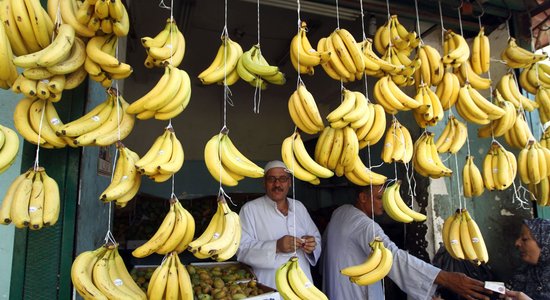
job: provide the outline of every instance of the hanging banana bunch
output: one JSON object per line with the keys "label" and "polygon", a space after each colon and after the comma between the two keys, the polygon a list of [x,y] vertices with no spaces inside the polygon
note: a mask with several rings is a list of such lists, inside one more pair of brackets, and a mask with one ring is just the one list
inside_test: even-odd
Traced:
{"label": "hanging banana bunch", "polygon": [[386,132],[383,148],[381,154],[382,161],[386,163],[400,162],[405,164],[409,163],[412,158],[413,154],[413,144],[411,136],[409,130],[404,126],[400,124],[398,120],[395,117]]}
{"label": "hanging banana bunch", "polygon": [[443,63],[447,66],[458,67],[469,59],[470,55],[470,49],[464,37],[448,29],[444,35],[443,54],[442,59]]}
{"label": "hanging banana bunch", "polygon": [[70,24],[77,32],[80,36],[87,37],[92,37],[96,35],[110,34],[114,34],[122,37],[128,34],[130,25],[129,16],[122,0],[84,0],[79,6],[69,0],[64,0],[48,1],[48,2],[48,13],[53,20],[56,20],[58,7],[61,13],[61,17],[64,23]]}
{"label": "hanging banana bunch", "polygon": [[36,230],[40,229],[44,226],[53,226],[58,220],[60,208],[60,200],[59,187],[55,180],[48,176],[43,166],[36,168],[32,168],[17,177],[9,186],[0,207],[0,224],[7,224],[12,223],[18,228],[22,228],[27,227],[32,230]]}
{"label": "hanging banana bunch", "polygon": [[186,42],[182,32],[179,29],[175,21],[175,20],[169,18],[166,22],[165,28],[154,37],[142,37],[141,42],[146,51],[147,55],[144,64],[146,68],[163,67],[170,65],[177,67],[180,65],[184,57],[186,48]]}
{"label": "hanging banana bunch", "polygon": [[222,195],[218,200],[218,208],[204,232],[188,245],[188,250],[194,254],[197,258],[203,259],[209,257],[217,261],[225,261],[234,256],[240,244],[241,234],[240,218],[238,214],[230,209],[224,197]]}
{"label": "hanging banana bunch", "polygon": [[4,126],[0,124],[0,174],[4,172],[15,162],[19,149],[20,144],[18,135],[15,131],[10,128]]}
{"label": "hanging banana bunch", "polygon": [[380,238],[375,238],[375,240],[370,243],[371,251],[368,257],[363,263],[356,265],[347,267],[341,270],[340,273],[351,278],[349,279],[354,283],[361,286],[369,285],[382,279],[390,272],[393,262],[393,253],[387,248],[386,248]]}
{"label": "hanging banana bunch", "polygon": [[513,73],[510,72],[501,77],[501,78],[497,84],[496,88],[505,100],[512,102],[517,109],[523,108],[524,110],[531,111],[539,107],[538,103],[524,96],[519,89],[519,86],[517,82]]}
{"label": "hanging banana bunch", "polygon": [[516,176],[518,169],[520,169],[520,175],[522,166],[516,159],[512,152],[507,150],[497,142],[493,142],[483,161],[482,172],[484,187],[490,191],[497,190],[504,190],[512,185]]}
{"label": "hanging banana bunch", "polygon": [[240,78],[247,82],[252,86],[263,89],[267,88],[267,83],[279,85],[284,85],[286,82],[285,74],[280,71],[278,66],[269,64],[261,52],[260,45],[256,44],[251,47],[248,51],[243,52],[238,61],[237,66],[237,72]]}
{"label": "hanging banana bunch", "polygon": [[194,300],[194,295],[193,288],[189,274],[186,268],[181,262],[177,253],[169,253],[167,257],[162,261],[161,265],[156,268],[149,282],[147,290],[147,297],[152,300],[165,299],[171,299]]}
{"label": "hanging banana bunch", "polygon": [[477,197],[483,194],[484,190],[484,183],[483,178],[479,169],[474,162],[474,156],[466,156],[466,162],[463,168],[462,174],[463,184],[463,193],[464,197],[468,197],[469,198],[473,197]]}
{"label": "hanging banana bunch", "polygon": [[240,77],[238,69],[237,71],[240,58],[243,53],[241,46],[236,42],[232,40],[227,36],[221,36],[222,43],[218,49],[217,53],[210,65],[197,76],[203,84],[207,85],[216,83],[220,84],[224,83],[229,86],[237,82]]}
{"label": "hanging banana bunch", "polygon": [[393,76],[392,78],[391,75],[385,75],[377,81],[374,87],[374,96],[378,104],[382,105],[385,111],[389,114],[393,115],[400,111],[405,111],[418,108],[422,104],[409,96],[402,91],[393,80]]}
{"label": "hanging banana bunch", "polygon": [[351,123],[351,127],[355,129],[355,132],[359,141],[359,149],[363,149],[368,145],[373,145],[377,143],[383,137],[386,127],[386,115],[384,109],[382,105],[369,102],[368,105],[369,111],[364,115],[368,114],[368,118],[366,123],[359,127],[355,128],[355,123]]}
{"label": "hanging banana bunch", "polygon": [[[0,27],[0,84],[0,88],[5,89],[9,89],[13,84],[18,76],[18,72],[16,67],[13,61],[14,54],[7,34],[3,24]],[[3,10],[3,2],[0,6],[0,10]],[[2,13],[0,13],[0,21],[2,21]]]}
{"label": "hanging banana bunch", "polygon": [[426,44],[421,44],[417,49],[416,60],[420,61],[420,66],[416,70],[414,75],[417,88],[422,82],[429,86],[438,86],[442,81],[445,73],[445,69],[442,61],[441,56],[437,50],[431,46]]}
{"label": "hanging banana bunch", "polygon": [[440,136],[436,142],[436,145],[438,153],[443,153],[448,152],[454,154],[458,152],[466,142],[468,135],[467,128],[465,124],[452,115],[448,116],[448,121]]}
{"label": "hanging banana bunch", "polygon": [[419,174],[425,177],[438,178],[445,176],[452,176],[452,170],[445,166],[442,162],[433,139],[434,139],[434,133],[428,132],[424,132],[417,140],[414,144],[413,167]]}
{"label": "hanging banana bunch", "polygon": [[130,65],[120,61],[117,57],[118,39],[120,38],[114,34],[110,34],[108,35],[92,37],[86,44],[86,59],[84,63],[84,66],[91,79],[100,83],[103,87],[107,88],[112,85],[112,80],[124,79],[132,75],[133,69]]}
{"label": "hanging banana bunch", "polygon": [[443,119],[444,115],[444,111],[440,100],[435,92],[433,92],[429,86],[425,84],[421,84],[418,88],[414,100],[420,105],[415,109],[413,109],[413,116],[416,122],[420,127],[425,128],[428,126],[432,126],[436,125],[439,121]]}
{"label": "hanging banana bunch", "polygon": [[98,198],[103,201],[115,201],[116,205],[120,207],[125,207],[128,202],[133,199],[139,190],[141,183],[141,174],[136,171],[135,164],[139,159],[139,156],[120,142],[118,142],[116,146],[118,150],[119,155],[112,178],[111,182]]}
{"label": "hanging banana bunch", "polygon": [[485,35],[484,31],[484,27],[480,27],[479,33],[476,36],[473,41],[472,46],[469,62],[470,62],[471,68],[476,74],[480,75],[489,71],[490,65],[490,45],[489,38]]}
{"label": "hanging banana bunch", "polygon": [[446,219],[443,225],[442,236],[445,248],[454,259],[463,260],[468,260],[477,265],[488,262],[489,258],[487,249],[482,235],[478,225],[471,217],[466,209],[458,210]]}
{"label": "hanging banana bunch", "polygon": [[478,128],[478,137],[484,138],[492,136],[498,137],[503,135],[508,132],[512,129],[515,123],[518,116],[518,112],[512,103],[503,99],[499,92],[495,89],[493,92],[493,99],[496,99],[498,106],[504,110],[505,114],[501,117],[499,119],[493,120],[488,124]]}
{"label": "hanging banana bunch", "polygon": [[516,38],[510,37],[508,41],[507,47],[501,52],[501,59],[505,61],[506,65],[511,68],[529,68],[531,65],[548,58],[548,54],[537,54],[528,50],[521,48],[516,42]]}
{"label": "hanging banana bunch", "polygon": [[302,21],[297,34],[292,38],[290,46],[290,55],[291,61],[295,69],[301,74],[314,75],[314,67],[323,64],[328,63],[331,55],[335,55],[335,53],[328,51],[318,51],[312,46],[307,36],[307,26],[306,22]]}
{"label": "hanging banana bunch", "polygon": [[524,149],[529,142],[530,141],[534,141],[536,140],[525,118],[525,114],[519,111],[514,123],[510,130],[509,130],[504,133],[504,137],[507,144],[517,149]]}
{"label": "hanging banana bunch", "polygon": [[405,223],[410,223],[414,221],[421,222],[427,220],[425,215],[415,211],[406,204],[401,196],[400,191],[401,181],[397,180],[396,182],[392,184],[387,186],[384,191],[382,199],[384,210],[392,219],[398,222]]}
{"label": "hanging banana bunch", "polygon": [[505,114],[505,110],[490,101],[468,83],[460,88],[458,100],[455,106],[460,116],[467,121],[473,123],[481,125],[487,125],[492,121],[500,118]]}
{"label": "hanging banana bunch", "polygon": [[315,101],[312,94],[308,91],[303,83],[300,83],[297,88],[290,97],[288,103],[289,114],[295,125],[301,130],[309,134],[315,134],[324,128],[324,124]]}
{"label": "hanging banana bunch", "polygon": [[294,256],[278,268],[275,275],[276,287],[283,297],[285,299],[307,300],[311,299],[328,300],[327,296],[312,283],[299,265],[298,258]]}

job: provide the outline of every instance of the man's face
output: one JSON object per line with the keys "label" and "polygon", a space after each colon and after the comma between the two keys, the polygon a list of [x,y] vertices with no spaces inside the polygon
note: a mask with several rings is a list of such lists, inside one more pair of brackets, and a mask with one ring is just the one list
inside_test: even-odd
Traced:
{"label": "man's face", "polygon": [[287,196],[289,189],[291,185],[290,174],[286,172],[283,168],[272,168],[266,173],[264,178],[264,182],[266,193],[271,199],[277,202],[285,200]]}
{"label": "man's face", "polygon": [[366,198],[365,204],[365,208],[368,215],[372,216],[374,212],[374,216],[379,216],[383,214],[384,212],[382,200],[382,198],[384,190],[383,186],[372,186],[372,202],[371,199],[371,194],[369,194],[367,189],[367,192],[362,193],[362,197]]}

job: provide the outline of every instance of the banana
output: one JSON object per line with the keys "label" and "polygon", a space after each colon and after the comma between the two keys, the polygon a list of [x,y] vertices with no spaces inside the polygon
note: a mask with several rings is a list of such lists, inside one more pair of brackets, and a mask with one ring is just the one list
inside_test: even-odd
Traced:
{"label": "banana", "polygon": [[35,144],[39,143],[42,147],[47,143],[43,138],[38,136],[38,135],[33,129],[30,123],[28,116],[29,109],[33,102],[34,102],[32,98],[22,98],[18,103],[15,108],[13,116],[14,122],[14,126],[18,133],[22,135],[28,142]]}
{"label": "banana", "polygon": [[268,76],[273,75],[279,72],[279,67],[260,63],[259,60],[254,59],[254,57],[258,57],[262,56],[259,44],[252,46],[248,51],[244,51],[240,59],[242,59],[243,66],[252,73],[261,76]]}
{"label": "banana", "polygon": [[11,204],[10,215],[12,223],[18,228],[22,228],[26,227],[30,224],[29,205],[30,203],[34,179],[37,174],[37,172],[33,170],[27,174],[27,175],[18,185],[14,192],[13,197]]}
{"label": "banana", "polygon": [[439,155],[437,151],[437,147],[433,141],[433,133],[428,132],[420,136],[420,138],[414,143],[415,154],[413,158],[414,160],[414,167],[417,172],[422,175],[426,177],[433,177],[437,178],[443,176],[449,176],[452,174],[452,170],[444,166]]}
{"label": "banana", "polygon": [[368,257],[363,263],[356,265],[347,267],[340,270],[341,274],[349,277],[358,276],[365,274],[375,269],[379,265],[382,255],[382,251],[379,247],[375,247],[375,241],[370,243],[371,247],[371,252]]}
{"label": "banana", "polygon": [[114,283],[116,282],[112,280],[109,273],[109,269],[114,268],[114,253],[113,248],[117,246],[108,246],[107,252],[95,263],[93,267],[92,274],[93,281],[97,288],[105,295],[109,298],[114,299],[132,299],[132,295],[126,293],[126,292]]}
{"label": "banana", "polygon": [[135,158],[129,153],[129,149],[125,147],[122,143],[118,143],[117,146],[120,155],[117,162],[112,180],[108,187],[102,192],[99,198],[103,201],[111,201],[116,200],[124,196],[132,197],[136,194],[130,196],[129,193],[135,185],[135,182],[140,175],[135,168]]}
{"label": "banana", "polygon": [[350,277],[350,280],[354,283],[362,286],[369,285],[373,283],[383,279],[387,275],[391,269],[393,262],[393,253],[389,249],[385,248],[381,241],[378,246],[382,251],[382,256],[379,265],[373,270],[369,272],[359,276],[355,277]]}
{"label": "banana", "polygon": [[173,229],[176,221],[176,216],[175,205],[171,203],[170,209],[163,221],[155,233],[147,242],[135,249],[132,253],[133,257],[142,258],[148,256],[156,251],[163,246],[171,235]]}
{"label": "banana", "polygon": [[[281,150],[281,156],[284,162],[296,178],[305,181],[310,182],[319,178],[316,175],[307,170],[298,163],[298,160],[295,155],[294,146],[294,141],[296,133],[295,133],[290,136],[284,139],[282,143]],[[322,165],[326,168],[327,166]]]}
{"label": "banana", "polygon": [[174,130],[170,130],[170,138],[172,142],[172,149],[170,150],[171,154],[170,158],[167,162],[159,164],[157,168],[158,173],[166,175],[172,175],[180,170],[183,165],[185,159],[183,146],[177,137]]}
{"label": "banana", "polygon": [[342,92],[342,102],[333,110],[327,115],[326,119],[330,122],[334,122],[343,118],[347,114],[352,111],[355,106],[356,94],[350,90],[344,89]]}
{"label": "banana", "polygon": [[87,43],[86,48],[86,53],[89,58],[93,61],[103,66],[114,67],[118,66],[121,62],[113,54],[106,52],[103,48],[104,45],[108,45],[113,44],[111,48],[115,49],[118,36],[112,35],[99,36],[95,36],[90,39]]}
{"label": "banana", "polygon": [[46,100],[38,99],[29,107],[29,122],[31,126],[36,133],[40,133],[41,138],[51,145],[56,148],[62,148],[66,146],[67,142],[62,138],[57,136],[54,129],[45,117]]}
{"label": "banana", "polygon": [[295,125],[301,130],[309,134],[315,134],[320,130],[312,119],[311,120],[307,111],[306,112],[307,107],[303,105],[297,90],[296,92],[295,90],[289,98],[288,104],[289,114]]}
{"label": "banana", "polygon": [[199,248],[201,247],[215,237],[217,237],[222,233],[218,229],[220,222],[223,226],[224,209],[220,200],[217,203],[217,209],[210,221],[208,225],[201,235],[191,242],[188,245],[187,249],[194,254],[199,253]]}
{"label": "banana", "polygon": [[293,146],[293,152],[299,164],[305,169],[316,176],[320,178],[329,178],[335,174],[330,170],[317,163],[308,153],[302,140],[300,135],[297,131],[294,135]]}
{"label": "banana", "polygon": [[324,125],[315,101],[312,94],[308,91],[304,84],[299,84],[297,89],[298,95],[301,101],[301,103],[309,117],[314,123],[318,127],[321,129],[324,128]]}
{"label": "banana", "polygon": [[[203,84],[210,84],[222,82],[226,75],[237,69],[237,64],[240,63],[240,58],[243,53],[241,46],[237,43],[233,41],[228,37],[222,37],[222,43],[218,50],[216,55],[209,67],[208,67],[197,76]],[[239,76],[249,83],[252,79],[247,80],[243,73],[239,71]]]}
{"label": "banana", "polygon": [[460,210],[457,210],[454,217],[450,222],[451,222],[449,226],[448,233],[446,239],[448,240],[449,248],[447,249],[449,253],[453,258],[463,260],[466,258],[464,252],[462,248],[460,237],[460,225],[462,218],[462,214]]}
{"label": "banana", "polygon": [[436,93],[441,102],[441,104],[444,110],[448,110],[457,102],[460,88],[460,82],[456,74],[452,73],[453,72],[446,71],[441,82],[437,86]]}
{"label": "banana", "polygon": [[231,171],[235,173],[246,177],[257,178],[263,177],[264,174],[263,169],[258,166],[247,158],[236,148],[231,140],[227,134],[224,134],[220,142],[220,157],[223,165]]}
{"label": "banana", "polygon": [[0,4],[0,18],[4,27],[6,36],[13,51],[13,53],[17,56],[25,55],[31,53],[31,49],[28,49],[18,28],[16,23],[15,18],[12,12],[12,6],[10,1],[2,1]]}
{"label": "banana", "polygon": [[[167,66],[164,73],[155,85],[150,91],[140,98],[132,103],[126,110],[129,114],[138,114],[142,112],[146,111],[145,105],[160,96],[162,102],[166,101],[166,99],[170,100],[170,96],[172,93],[174,89],[178,87],[178,81],[171,81],[173,86],[169,87],[167,86],[172,74],[177,72],[177,69],[171,66]],[[155,106],[158,104],[158,101],[154,102]],[[162,95],[166,92],[167,95]]]}
{"label": "banana", "polygon": [[301,73],[309,73],[309,69],[318,65],[322,63],[326,63],[330,58],[331,52],[327,51],[323,51],[314,49],[311,45],[307,36],[307,24],[302,21],[297,33],[291,41],[290,48],[290,52],[294,59],[292,60],[294,64],[295,69]]}
{"label": "banana", "polygon": [[40,171],[42,178],[44,189],[44,194],[43,217],[43,222],[44,226],[52,226],[56,224],[59,218],[60,206],[61,202],[59,188],[57,182],[53,178],[49,177],[45,171]]}
{"label": "banana", "polygon": [[489,259],[488,253],[483,237],[479,228],[475,221],[471,217],[468,211],[465,208],[463,211],[463,216],[467,223],[467,227],[477,258],[481,263],[487,263]]}
{"label": "banana", "polygon": [[293,263],[290,259],[287,262],[283,264],[276,270],[275,279],[277,289],[281,295],[284,299],[293,300],[301,300],[300,296],[296,294],[290,285],[288,277],[288,273]]}
{"label": "banana", "polygon": [[481,195],[484,191],[484,182],[480,171],[474,163],[474,156],[466,156],[466,162],[464,166],[462,175],[463,177],[463,192],[465,197],[477,197]]}
{"label": "banana", "polygon": [[[14,55],[11,44],[9,40],[9,37],[4,27],[4,22],[3,21],[0,30],[0,42],[1,40],[0,49],[0,80],[5,81],[11,86],[17,77],[17,71],[16,67],[13,62]],[[3,9],[1,4],[0,6],[0,11]],[[0,12],[0,19],[2,15]]]}
{"label": "banana", "polygon": [[13,181],[9,186],[4,197],[0,207],[0,224],[8,224],[12,222],[11,209],[12,204],[14,200],[15,191],[16,191],[21,183],[29,176],[32,171],[32,169],[16,177]]}
{"label": "banana", "polygon": [[7,127],[0,125],[0,130],[1,134],[4,138],[4,141],[0,147],[0,169],[5,170],[11,165],[16,157],[19,150],[19,146],[20,144],[18,135],[15,131]]}
{"label": "banana", "polygon": [[59,136],[76,137],[80,136],[97,128],[103,125],[108,120],[114,105],[112,97],[108,97],[105,101],[101,103],[89,112],[83,116],[75,120],[65,124],[58,130],[56,132]]}
{"label": "banana", "polygon": [[79,254],[72,263],[71,270],[71,280],[77,292],[84,298],[108,300],[108,299],[95,285],[92,278],[93,268],[95,264],[104,254],[107,250],[107,248],[103,246],[92,251],[86,251]]}
{"label": "banana", "polygon": [[32,52],[36,52],[42,49],[39,44],[34,34],[33,27],[27,8],[25,5],[24,1],[20,1],[10,0],[10,4],[15,23],[20,32],[24,42],[28,49]]}
{"label": "banana", "polygon": [[461,84],[464,85],[467,81],[474,89],[480,90],[489,89],[491,86],[491,79],[489,78],[482,77],[475,72],[471,66],[469,61],[465,61],[464,63],[460,64],[460,66],[456,72]]}
{"label": "banana", "polygon": [[412,217],[401,210],[396,203],[395,194],[396,196],[397,190],[399,188],[399,184],[397,182],[385,188],[382,199],[384,210],[392,219],[398,222],[406,223],[410,223],[414,220]]}
{"label": "banana", "polygon": [[531,65],[539,61],[544,60],[548,58],[547,54],[536,54],[532,52],[522,48],[517,44],[515,38],[510,37],[508,41],[507,46],[501,53],[501,59],[503,59],[510,68],[527,68]]}
{"label": "banana", "polygon": [[412,209],[405,203],[403,198],[401,197],[400,190],[401,181],[399,179],[395,184],[395,185],[399,185],[395,188],[394,193],[395,193],[394,197],[394,201],[395,203],[402,212],[411,217],[414,221],[418,222],[422,222],[426,220],[426,215],[420,213],[415,211]]}
{"label": "banana", "polygon": [[467,222],[465,217],[464,210],[461,211],[460,218],[459,230],[460,240],[460,244],[462,248],[465,258],[476,264],[479,264],[477,255],[473,246],[472,239],[470,235]]}
{"label": "banana", "polygon": [[465,39],[460,35],[456,33],[449,29],[445,33],[445,40],[452,40],[453,45],[452,49],[448,49],[444,54],[442,60],[445,65],[461,64],[467,61],[470,55],[470,50],[468,45]]}
{"label": "banana", "polygon": [[235,212],[231,211],[228,206],[224,199],[218,201],[222,202],[222,206],[224,210],[223,221],[223,229],[220,234],[216,239],[212,239],[208,242],[200,246],[199,252],[203,254],[214,255],[220,253],[231,245],[235,239],[237,235],[237,231],[241,231],[239,215]]}
{"label": "banana", "polygon": [[239,182],[232,177],[231,177],[223,165],[221,160],[219,151],[220,147],[220,143],[224,134],[220,133],[215,135],[206,143],[204,151],[204,160],[208,170],[214,179],[221,182],[221,184],[228,186],[236,186]]}
{"label": "banana", "polygon": [[302,299],[323,300],[328,300],[325,294],[324,294],[318,289],[315,286],[308,278],[299,265],[298,261],[298,257],[293,257],[289,260],[291,261],[287,274],[288,278],[288,282],[293,291]]}

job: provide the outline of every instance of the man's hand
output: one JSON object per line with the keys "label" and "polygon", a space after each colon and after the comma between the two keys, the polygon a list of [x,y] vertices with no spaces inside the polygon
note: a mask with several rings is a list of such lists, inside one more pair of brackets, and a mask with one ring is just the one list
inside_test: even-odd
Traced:
{"label": "man's hand", "polygon": [[312,236],[302,236],[303,245],[302,246],[303,251],[307,254],[310,254],[315,250],[316,246],[316,242],[314,237]]}
{"label": "man's hand", "polygon": [[469,277],[462,273],[456,272],[446,272],[448,271],[440,271],[435,280],[435,283],[451,290],[457,294],[467,299],[482,299],[489,300],[488,294],[492,294],[492,291],[485,289],[483,282]]}
{"label": "man's hand", "polygon": [[276,248],[276,252],[279,253],[289,253],[301,248],[304,242],[300,239],[296,237],[288,235],[286,235],[277,240]]}

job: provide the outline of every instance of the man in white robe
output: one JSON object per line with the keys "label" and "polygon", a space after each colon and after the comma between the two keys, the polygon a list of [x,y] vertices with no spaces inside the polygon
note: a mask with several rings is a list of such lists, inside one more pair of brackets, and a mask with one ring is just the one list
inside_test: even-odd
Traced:
{"label": "man in white robe", "polygon": [[237,254],[237,260],[251,266],[259,282],[276,289],[275,278],[276,270],[293,256],[297,256],[300,267],[313,283],[310,268],[316,264],[321,254],[321,239],[320,234],[305,207],[300,201],[286,197],[291,186],[291,177],[284,163],[280,161],[271,161],[264,167],[264,183],[267,194],[244,204],[240,211],[242,234],[240,245]]}
{"label": "man in white robe", "polygon": [[370,255],[371,249],[369,245],[376,237],[381,237],[385,247],[391,250],[393,254],[393,263],[388,276],[412,299],[432,299],[438,284],[446,287],[467,299],[490,299],[482,293],[491,293],[483,288],[484,283],[466,276],[461,273],[443,271],[415,257],[400,249],[391,241],[378,224],[374,222],[369,216],[379,216],[383,214],[382,196],[383,192],[383,186],[372,186],[372,199],[371,198],[371,189],[367,186],[359,191],[355,205],[346,204],[336,209],[333,213],[330,221],[323,235],[323,257],[321,262],[323,274],[323,290],[330,300],[337,300],[384,299],[382,280],[367,286],[360,286],[351,282],[347,276],[341,274],[340,270],[346,267],[360,264]]}

